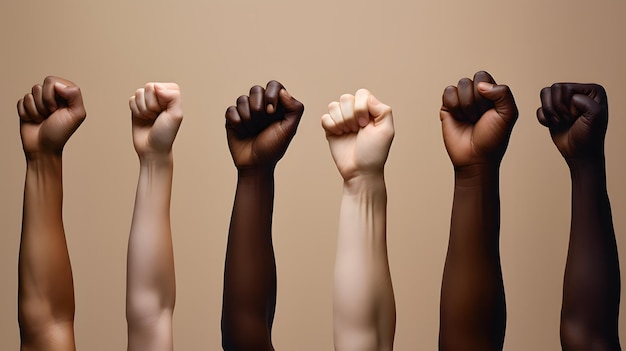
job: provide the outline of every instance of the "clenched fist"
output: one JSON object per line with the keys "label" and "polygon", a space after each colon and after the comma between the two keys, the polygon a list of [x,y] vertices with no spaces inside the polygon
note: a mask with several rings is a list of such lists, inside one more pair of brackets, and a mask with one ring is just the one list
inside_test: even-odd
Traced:
{"label": "clenched fist", "polygon": [[132,115],[132,127],[133,141],[135,149],[140,158],[151,155],[165,155],[171,152],[173,143],[182,121],[183,117],[181,95],[179,87],[176,83],[147,83],[144,88],[138,89],[130,99],[129,104]]}
{"label": "clenched fist", "polygon": [[328,107],[329,113],[321,116],[321,122],[326,134],[332,156],[341,175],[346,182],[358,176],[371,174],[382,175],[394,135],[393,118],[391,108],[379,101],[366,89],[359,89],[355,95],[345,94],[341,96],[339,102],[331,102]]}
{"label": "clenched fist", "polygon": [[540,123],[549,128],[553,140],[557,148],[568,163],[576,159],[592,159],[604,156],[604,142],[608,121],[608,106],[606,92],[602,86],[595,84],[556,83],[549,87],[543,88],[540,94],[542,105],[537,111],[537,116]]}
{"label": "clenched fist", "polygon": [[62,78],[50,76],[45,78],[43,85],[39,84],[33,86],[31,92],[18,101],[17,108],[20,119],[20,129],[23,147],[27,160],[38,154],[55,154],[60,155],[67,141],[85,119],[86,113],[83,103],[80,88],[70,81]]}
{"label": "clenched fist", "polygon": [[476,73],[473,80],[466,78],[461,79],[456,86],[450,86],[445,89],[443,95],[443,102],[440,112],[440,117],[442,124],[444,142],[451,160],[456,169],[478,164],[499,165],[507,147],[512,129],[518,116],[518,111],[512,94],[508,86],[496,84],[494,79],[486,72],[482,71]]}
{"label": "clenched fist", "polygon": [[236,106],[229,106],[226,112],[226,127],[228,144],[235,166],[240,170],[262,168],[274,168],[277,162],[281,159],[294,135],[304,110],[304,105],[290,95],[280,82],[270,81],[265,89],[257,85],[252,87],[248,96],[243,95],[238,98]]}

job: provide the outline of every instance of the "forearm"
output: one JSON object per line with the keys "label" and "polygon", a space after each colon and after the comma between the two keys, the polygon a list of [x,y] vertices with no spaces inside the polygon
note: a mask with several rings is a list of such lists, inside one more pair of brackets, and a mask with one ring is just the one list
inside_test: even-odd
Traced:
{"label": "forearm", "polygon": [[274,192],[274,176],[273,169],[260,171],[239,171],[238,179],[229,232],[225,265],[222,320],[222,328],[224,348],[239,350],[250,348],[260,350],[270,345],[269,336],[274,316],[276,299],[276,271],[272,240],[272,219]]}
{"label": "forearm", "polygon": [[60,154],[30,158],[27,163],[24,197],[22,231],[19,258],[19,320],[23,335],[28,333],[31,328],[41,328],[51,323],[73,322],[74,314],[74,298],[72,272],[64,232],[62,217],[63,192],[62,187],[62,162]]}
{"label": "forearm", "polygon": [[171,349],[172,337],[171,322],[175,301],[176,289],[170,219],[170,206],[173,172],[173,162],[171,153],[167,155],[140,159],[140,170],[128,247],[127,268],[127,316],[129,331],[129,349],[148,349],[152,350]]}
{"label": "forearm", "polygon": [[443,276],[441,299],[441,319],[440,340],[442,349],[459,349],[459,345],[465,345],[469,348],[494,349],[501,349],[504,336],[505,320],[505,303],[499,252],[499,234],[500,214],[499,191],[499,167],[477,167],[461,171],[457,170],[455,174],[455,185],[449,244]]}
{"label": "forearm", "polygon": [[563,327],[573,326],[585,330],[589,337],[618,344],[617,331],[620,295],[620,275],[617,249],[606,183],[606,175],[604,158],[591,161],[570,163],[572,187],[571,235],[564,281],[563,309],[562,311]]}
{"label": "forearm", "polygon": [[343,193],[340,212],[334,282],[334,329],[336,350],[392,350],[395,328],[395,304],[388,262],[386,236],[386,218],[387,196],[383,174],[377,176],[355,179],[345,183]]}

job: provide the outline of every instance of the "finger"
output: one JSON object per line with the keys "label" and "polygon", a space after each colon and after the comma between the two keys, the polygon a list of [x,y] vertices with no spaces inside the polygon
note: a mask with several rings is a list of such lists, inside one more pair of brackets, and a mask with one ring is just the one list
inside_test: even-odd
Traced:
{"label": "finger", "polygon": [[234,133],[237,137],[242,138],[247,137],[247,133],[246,129],[242,127],[242,122],[236,107],[234,106],[229,106],[226,111],[225,115],[226,121],[226,127],[227,133]]}
{"label": "finger", "polygon": [[344,121],[339,102],[334,101],[329,104],[328,107],[329,114],[337,126],[345,133],[349,133],[352,131],[351,130],[348,125]]}
{"label": "finger", "polygon": [[571,99],[572,95],[571,92],[566,89],[567,84],[555,83],[550,88],[551,92],[552,106],[554,109],[555,113],[559,116],[559,120],[567,124],[571,124],[573,119],[570,110]]}
{"label": "finger", "polygon": [[47,109],[50,113],[54,112],[58,107],[57,98],[54,85],[57,81],[56,77],[48,76],[44,80],[42,87],[42,97],[45,105]]}
{"label": "finger", "polygon": [[512,93],[510,89],[507,85],[496,85],[489,83],[482,82],[478,84],[478,90],[481,95],[492,102],[497,113],[512,126],[515,122],[518,116],[518,110]]}
{"label": "finger", "polygon": [[30,117],[26,112],[24,105],[24,98],[22,98],[18,100],[17,105],[18,116],[19,116],[21,121],[26,122],[30,122],[32,121]]}
{"label": "finger", "polygon": [[245,135],[252,135],[256,134],[257,129],[254,125],[254,122],[251,121],[252,119],[249,103],[249,99],[248,96],[242,95],[237,100],[236,109],[238,117],[240,121],[239,129],[245,130]]}
{"label": "finger", "polygon": [[264,101],[266,105],[266,111],[268,114],[272,114],[276,112],[278,104],[278,100],[280,91],[284,88],[282,84],[277,81],[273,80],[268,83],[265,92],[265,96]]}
{"label": "finger", "polygon": [[474,97],[474,101],[476,109],[478,116],[482,116],[486,111],[494,107],[492,102],[485,98],[479,93],[478,88],[479,83],[482,82],[490,83],[495,85],[496,84],[495,80],[488,72],[484,71],[478,71],[474,76],[473,80],[474,92],[473,90]]}
{"label": "finger", "polygon": [[44,119],[38,112],[32,94],[26,94],[23,99],[23,103],[25,111],[25,112],[29,117],[31,120],[37,123],[41,123]]}
{"label": "finger", "polygon": [[[360,129],[359,124],[355,117],[355,96],[348,94],[343,94],[340,98],[339,103],[339,107],[345,123],[352,132],[356,132]],[[366,106],[365,107],[365,111],[367,111]]]}
{"label": "finger", "polygon": [[321,122],[322,126],[325,131],[327,136],[331,135],[335,135],[337,136],[342,135],[344,134],[342,130],[336,124],[332,118],[329,114],[324,114],[321,118]]}
{"label": "finger", "polygon": [[133,95],[129,100],[129,107],[131,111],[131,116],[134,117],[139,117],[140,119],[140,114],[141,114],[137,106],[136,99],[135,95],[134,97]]}
{"label": "finger", "polygon": [[145,98],[145,92],[144,88],[141,88],[136,90],[135,95],[135,101],[137,108],[138,112],[137,117],[139,118],[151,120],[155,118],[156,117],[154,113],[153,113],[147,108]]}
{"label": "finger", "polygon": [[541,107],[537,109],[536,113],[539,123],[546,127],[550,127],[550,123],[545,116],[542,108]]}
{"label": "finger", "polygon": [[38,84],[33,86],[31,93],[34,99],[36,108],[38,112],[39,115],[44,116],[48,116],[49,112],[45,106],[43,99],[43,89],[42,85]]}
{"label": "finger", "polygon": [[157,116],[165,109],[160,106],[156,93],[155,84],[153,83],[147,83],[144,88],[144,97],[146,109],[152,113]]}
{"label": "finger", "polygon": [[480,115],[479,115],[475,104],[474,93],[474,88],[472,80],[466,78],[462,78],[458,83],[457,87],[460,107],[464,114],[467,118],[469,122],[474,123],[479,119]]}
{"label": "finger", "polygon": [[544,87],[540,92],[540,99],[542,104],[541,108],[544,118],[547,123],[546,126],[551,128],[555,128],[559,126],[559,120],[557,115],[552,105],[551,87]]}
{"label": "finger", "polygon": [[449,86],[444,89],[444,92],[442,98],[442,108],[449,112],[457,121],[467,122],[468,120],[465,115],[461,109],[459,100],[458,91],[457,87],[453,86]]}
{"label": "finger", "polygon": [[368,102],[369,97],[372,93],[366,89],[360,89],[355,93],[354,100],[354,110],[355,118],[357,122],[359,127],[365,127],[370,122],[371,116],[371,111],[369,111]]}
{"label": "finger", "polygon": [[[259,85],[255,85],[250,89],[248,102],[249,106],[249,110],[248,114],[252,124],[249,129],[253,129],[257,131],[263,130],[266,127],[274,120],[266,116],[265,95],[265,89]],[[243,114],[241,118],[244,118]],[[242,114],[242,111],[239,112]]]}

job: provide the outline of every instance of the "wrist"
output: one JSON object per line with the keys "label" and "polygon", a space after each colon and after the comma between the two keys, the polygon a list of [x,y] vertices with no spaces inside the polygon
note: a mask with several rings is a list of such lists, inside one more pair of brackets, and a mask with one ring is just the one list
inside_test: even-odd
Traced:
{"label": "wrist", "polygon": [[265,166],[252,167],[238,168],[237,170],[239,179],[257,178],[258,179],[273,179],[274,175],[275,165]]}
{"label": "wrist", "polygon": [[566,160],[570,171],[571,178],[575,179],[593,177],[600,177],[605,178],[606,176],[605,158],[603,154],[602,156],[594,158],[581,158],[573,159],[571,158]]}
{"label": "wrist", "polygon": [[168,153],[150,153],[138,155],[139,156],[140,166],[143,167],[157,168],[166,167],[171,167],[173,164],[173,155],[171,151]]}
{"label": "wrist", "polygon": [[477,164],[454,168],[455,182],[455,186],[468,188],[488,186],[491,185],[499,185],[499,172],[500,168],[499,164],[489,164],[485,163],[483,164]]}
{"label": "wrist", "polygon": [[383,173],[378,174],[364,174],[353,177],[349,179],[344,180],[344,193],[350,195],[355,195],[369,193],[386,193],[386,186]]}
{"label": "wrist", "polygon": [[27,170],[31,171],[40,171],[50,169],[60,169],[62,165],[62,157],[60,153],[37,153],[35,154],[30,154],[26,156]]}

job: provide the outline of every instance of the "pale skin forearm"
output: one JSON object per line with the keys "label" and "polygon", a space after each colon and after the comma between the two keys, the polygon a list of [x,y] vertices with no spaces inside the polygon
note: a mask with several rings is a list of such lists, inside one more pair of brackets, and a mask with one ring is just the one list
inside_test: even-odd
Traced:
{"label": "pale skin forearm", "polygon": [[128,247],[127,282],[127,316],[129,332],[128,350],[173,350],[172,325],[172,317],[176,296],[173,250],[172,244],[170,218],[170,206],[173,172],[173,160],[171,154],[161,155],[140,158],[140,170]]}
{"label": "pale skin forearm", "polygon": [[[595,342],[598,348],[604,350],[619,350],[618,329],[617,331],[620,295],[620,276],[618,256],[609,200],[606,185],[606,175],[604,157],[596,159],[569,163],[572,182],[572,204],[570,241],[564,281],[564,288],[561,332],[571,336],[584,330],[586,339]],[[591,345],[563,345],[566,350],[583,349]]]}
{"label": "pale skin forearm", "polygon": [[455,171],[455,185],[449,244],[443,276],[441,302],[440,350],[480,349],[485,350],[501,350],[503,341],[505,324],[505,304],[499,253],[499,234],[500,214],[499,191],[499,167],[479,167]]}
{"label": "pale skin forearm", "polygon": [[348,180],[344,185],[340,212],[335,269],[334,300],[334,330],[336,350],[392,350],[395,327],[395,304],[388,262],[386,236],[386,216],[387,194],[383,175]]}
{"label": "pale skin forearm", "polygon": [[57,154],[46,154],[27,158],[27,166],[24,196],[22,232],[19,256],[19,306],[19,320],[23,350],[41,347],[52,347],[56,350],[74,350],[73,332],[74,304],[73,279],[63,226],[62,213],[63,192],[62,187],[62,157]]}

